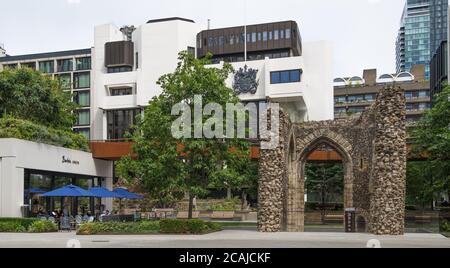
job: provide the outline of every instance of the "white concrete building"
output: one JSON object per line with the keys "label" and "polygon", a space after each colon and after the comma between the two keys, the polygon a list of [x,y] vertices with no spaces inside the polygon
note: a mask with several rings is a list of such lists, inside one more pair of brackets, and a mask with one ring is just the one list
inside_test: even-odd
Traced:
{"label": "white concrete building", "polygon": [[[41,198],[33,193],[32,189],[46,192],[70,184],[78,185],[86,189],[96,186],[101,186],[112,190],[112,161],[94,159],[91,153],[84,152],[38,143],[14,139],[0,139],[0,217],[23,217],[22,209],[25,205],[29,205],[31,210],[35,213],[40,209],[46,212],[55,209],[60,209],[63,200],[56,198]],[[85,202],[88,210],[94,210],[95,200],[87,198]],[[105,199],[102,203],[111,211],[112,205],[112,200]],[[78,200],[80,205],[82,200]]]}

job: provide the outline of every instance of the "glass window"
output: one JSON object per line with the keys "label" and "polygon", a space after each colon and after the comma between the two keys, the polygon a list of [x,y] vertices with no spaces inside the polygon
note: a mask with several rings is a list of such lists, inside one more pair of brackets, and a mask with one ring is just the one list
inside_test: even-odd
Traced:
{"label": "glass window", "polygon": [[60,72],[69,72],[73,70],[73,60],[71,59],[64,59],[62,60],[58,60],[57,63],[57,71]]}
{"label": "glass window", "polygon": [[57,75],[56,77],[58,80],[60,84],[61,88],[66,89],[71,89],[71,74],[59,74],[61,75]]}
{"label": "glass window", "polygon": [[87,138],[86,139],[90,140],[90,129],[88,128],[77,128],[73,130],[74,132],[75,133],[83,135],[83,136]]}
{"label": "glass window", "polygon": [[300,82],[300,72],[297,70],[292,70],[294,71],[290,71],[290,82]]}
{"label": "glass window", "polygon": [[371,102],[375,101],[375,95],[373,94],[366,94],[364,97],[365,100]]}
{"label": "glass window", "polygon": [[273,33],[271,30],[269,33],[269,40],[272,40],[273,38]]}
{"label": "glass window", "polygon": [[6,69],[17,69],[18,65],[16,64],[5,64],[4,67]]}
{"label": "glass window", "polygon": [[252,43],[255,43],[257,40],[257,35],[254,31],[252,34]]}
{"label": "glass window", "polygon": [[74,92],[74,102],[78,105],[82,107],[89,107],[90,105],[90,91],[77,91],[79,92]]}
{"label": "glass window", "polygon": [[90,70],[91,68],[91,58],[89,57],[86,57],[82,58],[77,58],[76,61],[76,70]]}
{"label": "glass window", "polygon": [[136,118],[140,113],[140,109],[131,109],[127,110],[118,110],[108,111],[107,114],[108,140],[119,140],[125,138],[126,133],[130,132],[131,127],[136,124]]}
{"label": "glass window", "polygon": [[90,125],[90,111],[88,110],[80,110],[76,111],[77,115],[77,119],[76,124],[77,126],[81,126]]}
{"label": "glass window", "polygon": [[288,83],[293,83],[300,82],[301,78],[302,70],[289,70],[287,71],[283,71],[271,72],[271,84]]}
{"label": "glass window", "polygon": [[285,34],[284,30],[280,30],[280,39],[284,39],[285,38],[284,35]]}
{"label": "glass window", "polygon": [[260,32],[258,32],[258,41],[262,41],[262,33]]}
{"label": "glass window", "polygon": [[286,39],[290,39],[291,37],[291,29],[286,29],[286,33],[285,31],[286,35]]}
{"label": "glass window", "polygon": [[280,83],[280,72],[272,72],[271,75],[271,82],[272,84],[276,84]]}
{"label": "glass window", "polygon": [[268,40],[268,36],[267,31],[264,31],[263,34],[263,41],[267,41]]}
{"label": "glass window", "polygon": [[42,61],[44,62],[39,62],[39,71],[41,71],[43,73],[54,73],[54,61]]}
{"label": "glass window", "polygon": [[132,95],[132,88],[130,87],[124,87],[122,88],[111,88],[110,91],[110,95],[113,96],[117,96]]}
{"label": "glass window", "polygon": [[288,71],[283,71],[280,73],[280,77],[281,83],[289,83],[290,81],[289,76],[290,72]]}
{"label": "glass window", "polygon": [[74,73],[74,87],[75,89],[84,88],[89,88],[90,86],[90,73],[88,72],[86,73]]}
{"label": "glass window", "polygon": [[34,62],[30,62],[26,63],[21,63],[21,68],[26,68],[34,70],[36,70],[36,63]]}
{"label": "glass window", "polygon": [[411,92],[405,92],[405,96],[407,100],[411,100],[413,97],[413,93]]}
{"label": "glass window", "polygon": [[427,91],[420,91],[419,94],[420,99],[421,98],[425,98],[430,96],[429,92]]}
{"label": "glass window", "polygon": [[108,67],[107,71],[109,72],[107,73],[117,73],[126,72],[130,72],[132,71],[132,67],[128,66],[124,66],[122,67]]}
{"label": "glass window", "polygon": [[279,30],[275,30],[274,33],[274,40],[279,40]]}

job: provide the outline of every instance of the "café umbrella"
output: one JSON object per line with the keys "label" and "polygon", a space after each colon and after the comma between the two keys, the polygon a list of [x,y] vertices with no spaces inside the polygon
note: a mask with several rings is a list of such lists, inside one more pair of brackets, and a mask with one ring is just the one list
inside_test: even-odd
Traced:
{"label": "caf\u00e9 umbrella", "polygon": [[118,194],[118,193],[111,191],[103,187],[95,187],[88,190],[97,198],[123,198],[122,195]]}
{"label": "caf\u00e9 umbrella", "polygon": [[122,199],[128,199],[132,200],[143,199],[144,197],[140,195],[133,193],[132,193],[127,190],[123,188],[117,188],[112,191],[121,196],[120,198],[119,196],[119,209],[122,210]]}
{"label": "caf\u00e9 umbrella", "polygon": [[92,193],[77,186],[73,185],[68,185],[63,187],[46,193],[41,196],[45,197],[95,197]]}

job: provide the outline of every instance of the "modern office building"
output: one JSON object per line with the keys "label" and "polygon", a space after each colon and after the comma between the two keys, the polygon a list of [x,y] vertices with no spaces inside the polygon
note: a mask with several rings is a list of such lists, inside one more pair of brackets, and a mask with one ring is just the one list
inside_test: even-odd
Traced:
{"label": "modern office building", "polygon": [[[297,23],[293,21],[288,21],[201,31],[193,20],[175,17],[163,19],[151,20],[137,27],[131,26],[117,27],[111,24],[97,26],[94,30],[94,43],[92,48],[88,49],[17,56],[8,56],[0,58],[0,69],[27,67],[41,71],[59,79],[66,89],[74,93],[74,101],[80,105],[77,123],[73,130],[84,134],[93,141],[93,153],[98,152],[98,146],[106,146],[104,141],[115,141],[99,155],[103,159],[116,159],[126,152],[126,146],[119,149],[126,134],[152,98],[162,91],[157,81],[162,75],[174,71],[178,62],[178,52],[187,51],[198,57],[203,57],[209,52],[214,54],[212,67],[219,66],[225,61],[231,62],[237,72],[229,77],[227,84],[237,92],[244,103],[254,102],[260,105],[270,102],[278,102],[295,122],[328,120],[333,118],[333,108],[332,59],[331,46],[326,42],[303,43]],[[244,88],[237,86],[238,79],[244,79],[251,88]],[[113,157],[107,156],[111,151],[120,152]],[[247,62],[243,55],[247,54]]]}
{"label": "modern office building", "polygon": [[448,71],[449,73],[448,66],[449,62],[448,47],[448,41],[442,41],[441,44],[436,51],[430,63],[431,72],[430,83],[432,100],[436,95],[436,94],[440,93],[448,80]]}
{"label": "modern office building", "polygon": [[430,24],[431,18],[431,0],[407,0],[405,5],[400,24],[400,27],[396,42],[396,65],[397,73],[405,72],[409,72],[414,64],[423,64],[426,66],[425,71],[425,75],[426,79],[429,79],[430,73],[429,63],[431,58],[431,28]]}
{"label": "modern office building", "polygon": [[91,82],[91,49],[81,49],[79,50],[63,51],[25,55],[0,57],[0,71],[6,68],[29,68],[47,74],[60,81],[61,85],[64,90],[72,93],[74,102],[80,106],[77,110],[77,120],[73,128],[75,132],[83,134],[89,139],[91,138],[91,101],[92,97]]}
{"label": "modern office building", "polygon": [[433,56],[441,45],[441,42],[447,40],[448,28],[448,0],[430,0],[430,50],[431,56]]}
{"label": "modern office building", "polygon": [[335,102],[334,106],[335,118],[338,119],[360,114],[375,101],[378,93],[386,84],[396,84],[404,89],[407,102],[407,118],[408,122],[413,122],[418,120],[431,105],[430,92],[430,82],[425,80],[425,65],[414,65],[410,72],[404,72],[396,74],[386,74],[378,75],[376,69],[364,70],[362,77],[358,76],[342,78],[336,78],[334,81],[334,90]]}
{"label": "modern office building", "polygon": [[[221,62],[230,62],[235,70],[242,72],[256,70],[255,79],[257,86],[254,90],[246,91],[235,87],[235,75],[230,76],[227,82],[230,87],[234,87],[243,102],[257,102],[261,103],[276,102],[287,112],[293,122],[316,121],[333,119],[332,89],[332,62],[331,45],[325,42],[302,43],[299,27],[295,21],[285,21],[272,23],[207,30],[200,32],[197,36],[197,57],[203,57],[208,53],[212,53],[214,66],[220,66]],[[245,61],[245,54],[247,54],[247,61]]]}

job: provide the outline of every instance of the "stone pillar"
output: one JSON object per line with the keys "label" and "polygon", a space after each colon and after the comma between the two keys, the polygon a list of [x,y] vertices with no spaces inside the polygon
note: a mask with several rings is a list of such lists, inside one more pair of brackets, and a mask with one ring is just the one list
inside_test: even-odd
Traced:
{"label": "stone pillar", "polygon": [[407,157],[406,140],[406,124],[405,120],[406,112],[406,102],[403,91],[399,88],[384,88],[379,94],[375,107],[376,125],[376,131],[374,149],[374,165],[371,184],[371,192],[369,232],[378,235],[402,235],[404,232],[406,177],[406,161]]}
{"label": "stone pillar", "polygon": [[282,228],[283,206],[284,195],[283,191],[284,187],[283,186],[286,181],[286,164],[287,162],[285,148],[287,147],[285,143],[287,130],[289,128],[289,124],[284,113],[280,110],[279,138],[280,144],[278,148],[266,150],[261,149],[260,153],[259,176],[258,203],[258,231],[263,232],[279,232]]}

